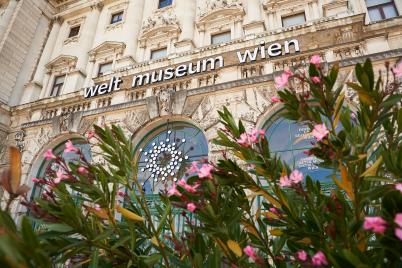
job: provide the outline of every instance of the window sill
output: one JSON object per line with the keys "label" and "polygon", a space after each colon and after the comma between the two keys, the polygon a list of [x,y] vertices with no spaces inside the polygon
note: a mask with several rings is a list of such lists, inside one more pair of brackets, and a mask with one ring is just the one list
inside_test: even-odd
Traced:
{"label": "window sill", "polygon": [[108,31],[117,30],[115,29],[122,28],[123,23],[124,25],[124,20],[122,21],[107,25],[105,30]]}
{"label": "window sill", "polygon": [[64,40],[64,45],[70,44],[71,43],[78,42],[79,38],[79,36],[73,36],[75,37],[71,37]]}

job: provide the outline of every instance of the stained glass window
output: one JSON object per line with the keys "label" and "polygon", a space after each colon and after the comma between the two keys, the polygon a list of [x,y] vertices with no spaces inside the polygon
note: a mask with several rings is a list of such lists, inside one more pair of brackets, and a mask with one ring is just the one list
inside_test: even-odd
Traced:
{"label": "stained glass window", "polygon": [[157,193],[165,188],[166,183],[176,181],[186,176],[186,170],[193,161],[197,161],[208,158],[208,144],[203,132],[199,129],[187,123],[175,122],[169,123],[158,128],[151,132],[140,144],[138,151],[138,178],[141,183],[146,194],[150,194]]}

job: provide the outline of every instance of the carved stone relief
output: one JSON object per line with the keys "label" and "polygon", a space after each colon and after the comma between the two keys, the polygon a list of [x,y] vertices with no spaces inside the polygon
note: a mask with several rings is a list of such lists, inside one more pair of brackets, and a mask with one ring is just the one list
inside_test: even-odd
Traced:
{"label": "carved stone relief", "polygon": [[238,0],[207,0],[205,5],[203,8],[199,7],[198,8],[197,17],[201,18],[209,14],[210,13],[219,9],[230,8],[242,8],[242,2]]}
{"label": "carved stone relief", "polygon": [[153,29],[153,28],[166,26],[173,25],[179,27],[179,23],[177,18],[175,14],[170,9],[170,11],[162,13],[156,16],[152,16],[147,18],[143,24],[142,28],[142,32],[144,33],[149,31]]}
{"label": "carved stone relief", "polygon": [[148,112],[146,110],[143,110],[139,111],[132,111],[126,112],[125,117],[123,121],[126,126],[129,130],[132,133],[136,132],[139,128],[147,123],[150,119]]}
{"label": "carved stone relief", "polygon": [[21,152],[23,152],[25,147],[25,140],[26,134],[24,130],[19,130],[21,131],[16,132],[15,137],[16,145],[20,151]]}
{"label": "carved stone relief", "polygon": [[5,164],[7,160],[6,158],[7,152],[7,133],[3,132],[0,132],[0,165]]}

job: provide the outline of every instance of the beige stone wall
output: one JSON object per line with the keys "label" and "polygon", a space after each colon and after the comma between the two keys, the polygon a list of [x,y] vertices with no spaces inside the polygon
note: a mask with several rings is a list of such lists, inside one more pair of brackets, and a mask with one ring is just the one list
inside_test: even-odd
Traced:
{"label": "beige stone wall", "polygon": [[14,106],[20,103],[21,96],[23,92],[25,84],[29,82],[34,72],[36,65],[41,53],[41,48],[46,40],[46,36],[48,29],[49,20],[51,15],[47,2],[43,0],[10,0],[4,7],[0,20],[0,101],[9,105]]}
{"label": "beige stone wall", "polygon": [[[7,122],[8,144],[22,145],[23,176],[26,183],[31,184],[30,178],[36,176],[45,150],[74,137],[83,137],[93,124],[119,124],[136,144],[151,130],[169,120],[188,122],[201,129],[209,141],[214,138],[219,127],[217,110],[228,107],[237,119],[243,120],[247,127],[255,126],[262,127],[268,117],[279,107],[271,102],[271,97],[277,95],[272,78],[285,68],[307,63],[311,55],[319,53],[327,64],[341,63],[341,78],[353,79],[352,66],[368,57],[372,58],[377,69],[381,69],[385,61],[395,63],[402,58],[402,16],[375,23],[371,23],[363,0],[338,1],[312,0],[301,6],[298,1],[284,0],[273,1],[257,0],[173,0],[173,5],[159,10],[157,0],[49,1],[55,13],[49,17],[48,23],[33,9],[35,23],[24,28],[31,43],[24,47],[9,50],[7,61],[16,58],[14,65],[20,66],[18,71],[1,62],[0,69],[14,72],[12,78],[6,75],[0,77],[8,81],[0,83],[3,99],[16,100],[10,92],[18,92],[21,104],[2,110],[12,119]],[[134,75],[191,62],[221,54],[225,59],[225,67],[198,74],[135,88],[131,88],[131,80]],[[296,38],[300,44],[300,52],[239,65],[235,52],[259,46],[263,42],[270,44],[276,42],[282,43]],[[114,76],[124,77],[121,90],[109,94],[89,99],[83,98],[83,88],[110,80]],[[306,16],[306,22],[300,25],[282,28],[282,17],[304,12]],[[66,75],[65,81],[60,96],[49,97],[54,80],[58,75]],[[211,45],[211,34],[231,31],[231,40],[222,44]],[[167,46],[168,55],[158,60],[150,60],[151,50]],[[112,73],[97,77],[99,64],[112,62]],[[209,159],[214,160],[220,156],[220,149],[209,143]],[[116,24],[110,25],[111,14],[123,11],[123,21]],[[77,37],[68,38],[70,27],[80,25],[80,32]],[[13,32],[19,33],[18,28],[27,21],[15,18]],[[37,0],[20,0],[19,6],[26,4]],[[351,103],[355,95],[346,89]],[[400,15],[402,11],[400,3],[395,1]],[[32,34],[35,29],[42,29],[41,34]],[[29,56],[22,59],[17,58],[24,53]],[[29,13],[23,11],[22,15],[30,17]],[[30,72],[30,81],[24,82]],[[8,47],[13,44],[10,38]]]}

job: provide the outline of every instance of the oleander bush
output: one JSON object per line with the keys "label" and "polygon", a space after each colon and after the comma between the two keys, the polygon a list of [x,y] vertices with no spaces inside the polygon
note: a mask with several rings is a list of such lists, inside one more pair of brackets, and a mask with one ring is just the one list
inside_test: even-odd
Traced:
{"label": "oleander bush", "polygon": [[[177,182],[170,182],[165,190],[159,193],[160,202],[150,202],[137,177],[134,143],[117,127],[95,127],[89,138],[100,148],[107,165],[93,164],[86,161],[81,151],[70,142],[66,143],[66,151],[76,153],[79,160],[69,163],[47,150],[44,157],[55,162],[59,170],[48,169],[44,178],[32,178],[42,193],[32,201],[27,197],[28,187],[20,184],[20,162],[18,150],[11,149],[12,167],[3,173],[0,183],[6,192],[0,213],[0,267],[402,267],[402,130],[401,85],[398,81],[402,76],[402,64],[392,67],[387,64],[382,74],[375,74],[370,60],[355,66],[356,83],[337,80],[339,67],[335,65],[327,70],[318,56],[313,56],[307,69],[287,70],[274,79],[279,93],[271,101],[283,103],[277,115],[308,126],[315,141],[312,148],[304,153],[320,158],[320,166],[332,171],[333,188],[329,192],[324,190],[318,181],[290,167],[271,151],[263,130],[245,128],[241,121],[237,123],[226,108],[219,112],[222,126],[213,142],[225,151],[217,163],[202,162],[190,164],[186,177]],[[27,208],[27,212],[18,217],[12,217],[9,209],[19,201]],[[348,104],[344,94],[347,87],[356,93],[356,103]],[[184,219],[184,227],[178,230],[177,217]]]}

